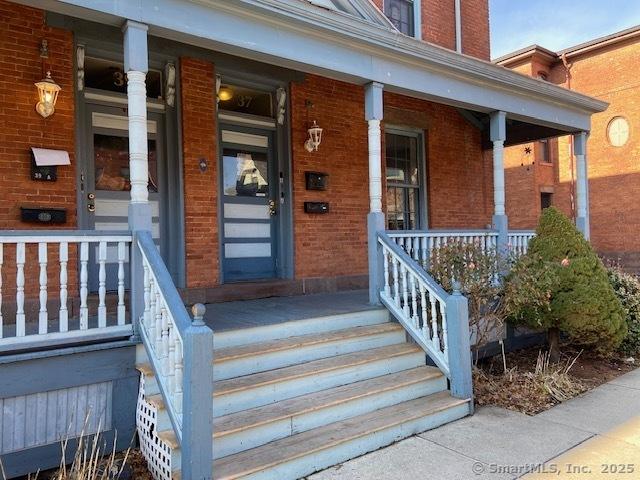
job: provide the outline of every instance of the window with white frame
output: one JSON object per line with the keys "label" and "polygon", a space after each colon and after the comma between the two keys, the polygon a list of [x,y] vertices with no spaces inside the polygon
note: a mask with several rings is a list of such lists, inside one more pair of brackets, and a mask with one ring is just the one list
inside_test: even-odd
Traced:
{"label": "window with white frame", "polygon": [[418,0],[384,0],[384,12],[394,26],[401,32],[409,36],[415,36],[416,30],[416,9]]}

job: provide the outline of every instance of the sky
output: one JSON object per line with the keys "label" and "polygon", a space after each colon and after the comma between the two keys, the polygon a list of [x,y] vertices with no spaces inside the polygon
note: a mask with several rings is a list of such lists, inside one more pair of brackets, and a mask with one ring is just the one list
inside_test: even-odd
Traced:
{"label": "sky", "polygon": [[533,44],[537,44],[551,50],[556,51],[628,28],[640,24],[640,0],[490,0],[490,15],[492,59]]}

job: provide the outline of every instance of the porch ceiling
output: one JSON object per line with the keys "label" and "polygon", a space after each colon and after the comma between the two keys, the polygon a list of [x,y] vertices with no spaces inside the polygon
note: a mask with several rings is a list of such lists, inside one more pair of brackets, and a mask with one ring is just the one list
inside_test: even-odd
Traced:
{"label": "porch ceiling", "polygon": [[80,18],[118,26],[127,18],[148,24],[152,35],[281,66],[360,84],[380,81],[387,90],[479,112],[505,111],[510,119],[553,129],[562,132],[589,131],[591,114],[606,110],[607,103],[512,71],[508,69],[402,35],[394,29],[338,11],[327,10],[303,0],[194,0],[133,0],[124,2],[117,0],[15,0],[21,3]]}

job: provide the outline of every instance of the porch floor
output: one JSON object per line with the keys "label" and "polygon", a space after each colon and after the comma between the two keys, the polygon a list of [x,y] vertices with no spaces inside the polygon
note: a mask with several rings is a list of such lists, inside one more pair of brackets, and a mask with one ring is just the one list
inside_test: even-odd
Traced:
{"label": "porch floor", "polygon": [[274,297],[262,299],[206,304],[205,323],[216,332],[262,326],[317,317],[335,315],[366,310],[375,310],[381,307],[368,304],[368,290],[357,290],[344,292],[283,297]]}

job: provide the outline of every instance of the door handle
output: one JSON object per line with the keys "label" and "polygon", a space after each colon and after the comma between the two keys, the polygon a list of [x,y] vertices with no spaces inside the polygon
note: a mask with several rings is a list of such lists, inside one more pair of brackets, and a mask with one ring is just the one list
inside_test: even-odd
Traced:
{"label": "door handle", "polygon": [[276,203],[274,200],[269,200],[268,205],[269,213],[271,216],[275,216],[277,214]]}

